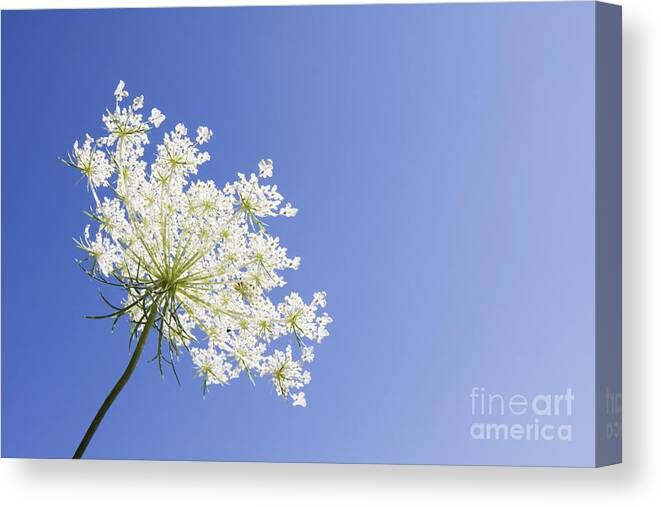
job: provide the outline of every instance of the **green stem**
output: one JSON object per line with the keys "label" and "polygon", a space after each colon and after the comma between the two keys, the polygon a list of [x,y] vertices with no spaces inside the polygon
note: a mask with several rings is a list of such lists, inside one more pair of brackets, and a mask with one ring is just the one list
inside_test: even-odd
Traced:
{"label": "green stem", "polygon": [[87,430],[74,454],[72,459],[80,459],[83,455],[89,443],[106,413],[128,381],[136,367],[149,334],[151,328],[155,322],[158,311],[158,301],[154,301],[152,305],[135,349],[127,366],[121,377],[114,386],[99,409]]}

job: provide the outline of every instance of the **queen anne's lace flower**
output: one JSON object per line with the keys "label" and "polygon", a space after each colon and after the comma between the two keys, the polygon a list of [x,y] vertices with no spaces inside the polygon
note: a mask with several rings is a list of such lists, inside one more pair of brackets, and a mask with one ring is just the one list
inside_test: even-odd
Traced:
{"label": "queen anne's lace flower", "polygon": [[298,405],[306,406],[297,395],[292,393],[293,389],[297,391],[310,382],[311,377],[308,371],[303,370],[300,362],[293,359],[292,351],[292,347],[288,345],[284,352],[280,350],[276,350],[273,355],[268,358],[266,368],[271,377],[273,385],[278,393],[284,398],[291,396]]}
{"label": "queen anne's lace flower", "polygon": [[258,162],[259,176],[262,178],[267,178],[273,176],[273,163],[271,159],[263,159]]}
{"label": "queen anne's lace flower", "polygon": [[142,108],[144,104],[144,98],[142,95],[135,97],[133,101],[133,109],[136,111]]}
{"label": "queen anne's lace flower", "polygon": [[116,98],[117,102],[121,102],[124,98],[128,96],[128,92],[123,88],[125,88],[125,84],[123,80],[120,80],[115,90],[114,94]]}
{"label": "queen anne's lace flower", "polygon": [[202,144],[207,143],[210,139],[213,133],[208,127],[203,126],[199,126],[197,129],[197,134],[196,141],[198,144]]}
{"label": "queen anne's lace flower", "polygon": [[163,115],[159,109],[155,108],[154,107],[151,111],[151,115],[150,115],[149,120],[157,129],[166,118],[165,115]]}
{"label": "queen anne's lace flower", "polygon": [[296,406],[300,406],[305,407],[307,406],[307,402],[305,398],[305,393],[301,391],[292,396],[293,400],[293,405]]}
{"label": "queen anne's lace flower", "polygon": [[[158,339],[155,359],[161,369],[164,363],[173,367],[181,351],[188,351],[204,386],[224,384],[244,374],[251,380],[268,375],[276,393],[298,406],[307,406],[302,388],[310,382],[310,373],[302,367],[316,357],[311,342],[319,342],[328,334],[327,327],[333,320],[320,310],[326,306],[326,292],[316,292],[308,303],[294,291],[278,304],[271,302],[269,291],[285,285],[284,270],[299,268],[300,257],[290,257],[278,238],[268,233],[264,221],[274,216],[293,217],[298,210],[289,203],[284,204],[276,185],[264,185],[261,179],[273,176],[273,162],[269,159],[259,160],[257,174],[238,174],[238,179],[219,189],[213,181],[190,180],[211,157],[199,147],[209,141],[213,132],[207,127],[197,127],[195,143],[188,136],[188,130],[182,123],[164,134],[151,164],[144,162],[144,149],[152,130],[166,120],[162,112],[154,107],[147,121],[139,112],[145,103],[142,96],[135,97],[128,107],[119,106],[128,95],[122,80],[115,90],[115,108],[102,116],[107,133],[95,140],[87,136],[83,144],[75,143],[67,164],[81,172],[94,196],[94,209],[88,214],[97,231],[91,235],[89,224],[77,245],[87,253],[86,273],[99,282],[123,288],[125,297],[121,306],[113,306],[112,319],[129,316],[132,341],[142,336],[145,326],[155,331]],[[100,188],[110,195],[98,196]]]}
{"label": "queen anne's lace flower", "polygon": [[77,140],[74,143],[72,152],[69,154],[67,164],[81,172],[82,176],[87,179],[88,188],[92,191],[95,200],[98,205],[98,199],[96,189],[108,185],[108,181],[114,170],[106,154],[90,136],[86,135],[85,141],[81,147]]}
{"label": "queen anne's lace flower", "polygon": [[279,214],[288,217],[293,217],[298,213],[298,209],[293,207],[290,203],[286,203],[286,205],[279,210]]}

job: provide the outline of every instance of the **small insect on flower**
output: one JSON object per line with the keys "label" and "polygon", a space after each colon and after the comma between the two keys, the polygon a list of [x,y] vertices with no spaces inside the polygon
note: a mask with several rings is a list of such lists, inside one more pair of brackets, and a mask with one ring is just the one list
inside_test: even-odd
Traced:
{"label": "small insect on flower", "polygon": [[115,107],[102,116],[106,133],[94,139],[88,135],[82,145],[76,142],[66,164],[80,172],[93,196],[92,210],[87,214],[91,219],[77,245],[86,255],[80,262],[86,273],[99,284],[123,291],[121,303],[111,303],[102,293],[101,297],[112,311],[94,318],[111,318],[114,323],[125,316],[130,324],[130,341],[135,347],[129,365],[100,410],[74,456],[80,458],[103,415],[133,371],[151,332],[156,336],[154,359],[162,375],[166,366],[177,376],[175,363],[180,354],[189,353],[205,390],[212,385],[224,385],[244,375],[252,382],[259,377],[270,376],[275,393],[299,407],[308,405],[302,388],[310,382],[310,373],[303,368],[316,357],[310,342],[320,342],[328,333],[331,317],[320,310],[326,306],[325,292],[316,292],[308,303],[294,291],[280,303],[272,302],[270,290],[285,286],[285,271],[299,268],[300,257],[290,257],[278,238],[269,234],[266,222],[274,217],[294,217],[298,210],[284,201],[276,186],[263,184],[263,179],[273,177],[273,160],[261,159],[257,165],[257,174],[238,173],[236,180],[219,187],[212,181],[193,180],[200,167],[211,159],[209,153],[199,150],[214,135],[209,127],[198,126],[194,143],[188,136],[188,129],[181,123],[161,136],[162,142],[156,146],[154,159],[148,164],[144,153],[153,131],[164,123],[167,117],[154,106],[148,118],[143,117],[144,97],[138,95],[125,108],[120,105],[129,95],[122,80],[114,91]]}

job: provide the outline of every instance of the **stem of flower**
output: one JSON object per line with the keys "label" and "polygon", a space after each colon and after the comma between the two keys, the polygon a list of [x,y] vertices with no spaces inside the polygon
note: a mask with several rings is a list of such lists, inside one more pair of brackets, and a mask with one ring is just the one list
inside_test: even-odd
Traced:
{"label": "stem of flower", "polygon": [[132,356],[124,372],[112,389],[99,409],[87,430],[73,456],[73,459],[80,459],[83,455],[89,443],[106,413],[128,381],[136,367],[149,334],[151,328],[155,322],[158,311],[158,301],[154,301],[151,306],[150,310],[137,344]]}

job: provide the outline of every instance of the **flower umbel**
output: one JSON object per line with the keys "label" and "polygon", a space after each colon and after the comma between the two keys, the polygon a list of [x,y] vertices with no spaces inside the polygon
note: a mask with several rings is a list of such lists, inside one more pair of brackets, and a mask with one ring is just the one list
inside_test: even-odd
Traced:
{"label": "flower umbel", "polygon": [[[155,360],[162,374],[166,365],[177,375],[174,363],[182,352],[189,353],[205,390],[213,384],[223,385],[245,374],[252,383],[255,377],[269,376],[275,392],[296,406],[307,406],[302,389],[311,379],[304,366],[315,358],[310,342],[320,342],[328,333],[326,327],[333,320],[320,310],[326,305],[325,292],[317,292],[307,304],[295,291],[284,298],[284,303],[273,303],[268,292],[285,285],[284,270],[298,268],[301,258],[289,257],[279,238],[267,232],[265,221],[273,217],[293,217],[298,210],[284,201],[276,186],[262,184],[262,180],[273,176],[273,161],[263,158],[249,177],[239,172],[237,180],[220,188],[212,181],[193,180],[200,166],[211,158],[200,146],[209,142],[213,133],[208,127],[197,127],[194,142],[182,123],[163,135],[151,165],[145,161],[145,147],[153,130],[167,119],[156,107],[146,120],[140,112],[145,102],[141,95],[121,106],[128,93],[122,80],[115,89],[115,108],[102,116],[107,134],[94,139],[88,135],[81,146],[76,142],[66,164],[80,172],[95,200],[89,216],[92,221],[77,244],[87,255],[80,263],[91,278],[107,287],[121,290],[124,296],[120,304],[111,303],[102,293],[101,297],[112,311],[94,318],[111,318],[114,324],[124,316],[130,321],[130,342],[136,344],[131,363],[95,419],[87,432],[92,434],[114,398],[130,375],[151,330],[157,337]],[[86,435],[76,455],[80,457],[92,435]]]}

